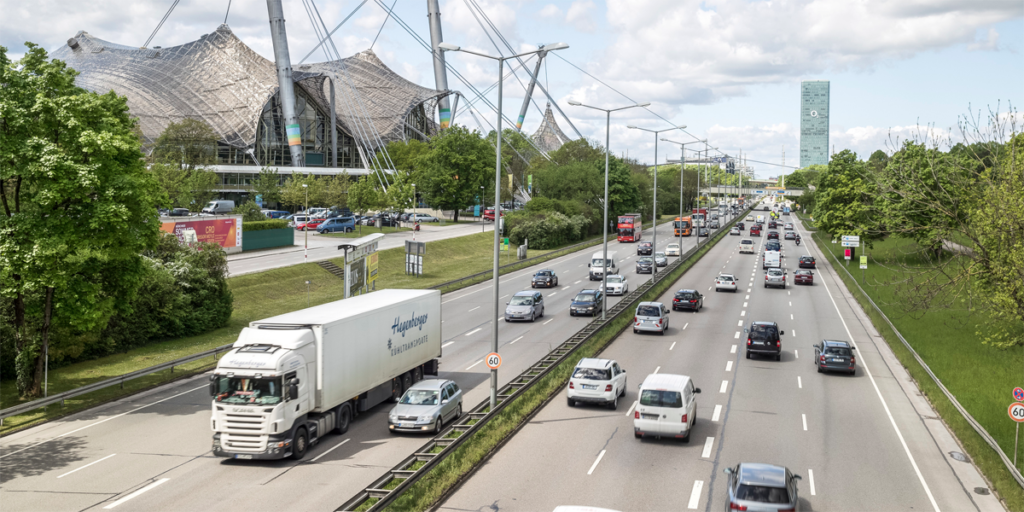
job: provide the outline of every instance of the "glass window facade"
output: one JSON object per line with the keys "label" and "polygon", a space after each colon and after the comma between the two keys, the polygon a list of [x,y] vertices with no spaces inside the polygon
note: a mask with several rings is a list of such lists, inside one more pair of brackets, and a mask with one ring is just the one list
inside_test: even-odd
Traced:
{"label": "glass window facade", "polygon": [[[332,153],[330,131],[330,117],[318,109],[315,104],[300,88],[296,88],[296,111],[299,121],[306,166],[311,167],[332,166]],[[285,122],[278,94],[275,94],[265,106],[257,127],[255,152],[256,158],[262,166],[292,166],[291,157],[284,130]],[[361,168],[363,165],[354,139],[342,131],[339,123],[337,140],[338,146],[338,166],[345,168]],[[221,149],[219,163],[228,164],[255,164],[241,148]]]}
{"label": "glass window facade", "polygon": [[801,85],[800,138],[800,167],[805,168],[813,164],[827,165],[829,161],[829,115],[830,81],[803,81]]}

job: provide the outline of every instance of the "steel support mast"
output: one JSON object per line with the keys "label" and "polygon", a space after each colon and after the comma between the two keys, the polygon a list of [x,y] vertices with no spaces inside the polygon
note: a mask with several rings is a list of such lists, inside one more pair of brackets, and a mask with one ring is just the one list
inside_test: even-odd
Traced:
{"label": "steel support mast", "polygon": [[304,167],[304,162],[301,135],[301,130],[295,110],[295,99],[294,86],[286,33],[282,4],[281,0],[267,0],[271,34],[279,84],[280,97],[286,128],[286,133],[293,167]]}
{"label": "steel support mast", "polygon": [[517,131],[521,131],[524,120],[528,109],[541,67],[544,58],[547,52],[542,51],[538,53],[538,59],[533,73],[525,94],[524,100],[517,120]]}
{"label": "steel support mast", "polygon": [[[439,0],[427,0],[427,4],[431,46],[433,54],[433,65],[436,88],[439,92],[448,92],[448,87],[444,52],[438,46],[443,40],[440,18]],[[448,97],[443,95],[438,102],[440,130],[449,128],[452,114]]]}

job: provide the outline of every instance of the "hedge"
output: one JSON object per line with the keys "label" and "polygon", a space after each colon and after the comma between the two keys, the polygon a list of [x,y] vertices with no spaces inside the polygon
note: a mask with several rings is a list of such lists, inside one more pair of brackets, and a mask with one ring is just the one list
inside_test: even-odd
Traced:
{"label": "hedge", "polygon": [[242,226],[242,231],[245,232],[257,231],[275,229],[282,229],[288,227],[288,221],[281,219],[271,219],[271,220],[247,222],[243,221]]}

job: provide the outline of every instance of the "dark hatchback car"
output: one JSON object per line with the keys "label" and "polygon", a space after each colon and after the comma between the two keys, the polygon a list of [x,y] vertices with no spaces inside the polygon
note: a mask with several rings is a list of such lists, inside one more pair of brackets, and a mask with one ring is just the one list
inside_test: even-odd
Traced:
{"label": "dark hatchback car", "polygon": [[777,229],[778,226],[776,221],[772,220],[773,221],[769,221],[768,225],[768,229]]}
{"label": "dark hatchback car", "polygon": [[570,316],[583,315],[595,316],[601,311],[603,294],[598,290],[582,290],[571,300],[570,311]]}
{"label": "dark hatchback car", "polygon": [[774,356],[776,361],[780,361],[782,349],[781,344],[781,336],[784,335],[784,331],[780,330],[775,322],[752,322],[750,326],[744,330],[748,335],[747,339],[746,358],[750,359],[752,354],[759,355]]}
{"label": "dark hatchback car", "polygon": [[552,270],[545,269],[537,272],[533,277],[531,283],[531,288],[544,287],[554,287],[558,285],[558,278],[555,272]]}
{"label": "dark hatchback car", "polygon": [[815,354],[814,363],[819,373],[827,371],[840,371],[855,374],[856,370],[856,359],[853,353],[855,348],[845,341],[824,340],[819,344],[814,345]]}
{"label": "dark hatchback car", "polygon": [[682,289],[675,293],[672,303],[672,310],[691,310],[698,312],[703,306],[704,297],[699,291],[691,289]]}
{"label": "dark hatchback car", "polygon": [[654,259],[651,257],[648,256],[639,258],[636,264],[636,274],[649,273],[647,274],[653,273]]}
{"label": "dark hatchback car", "polygon": [[797,483],[801,476],[791,473],[786,467],[759,463],[741,463],[734,467],[722,470],[728,475],[726,510],[789,511],[799,510],[799,499]]}
{"label": "dark hatchback car", "polygon": [[814,269],[816,264],[814,257],[808,255],[800,256],[799,263],[799,268],[803,268]]}
{"label": "dark hatchback car", "polygon": [[640,242],[637,246],[637,255],[651,255],[653,251],[653,246],[651,242]]}
{"label": "dark hatchback car", "polygon": [[737,222],[736,225],[737,228],[742,231],[745,230],[745,226],[744,222]]}
{"label": "dark hatchback car", "polygon": [[767,240],[779,240],[779,233],[776,231],[769,231],[767,234]]}

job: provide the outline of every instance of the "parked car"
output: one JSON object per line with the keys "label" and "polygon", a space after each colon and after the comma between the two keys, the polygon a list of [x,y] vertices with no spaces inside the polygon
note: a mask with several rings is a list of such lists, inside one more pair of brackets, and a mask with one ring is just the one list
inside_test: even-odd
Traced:
{"label": "parked car", "polygon": [[[628,281],[625,276],[619,275],[610,275],[606,277],[607,285],[607,295],[624,295],[629,293]],[[604,284],[599,289],[603,290]]]}
{"label": "parked car", "polygon": [[753,254],[755,253],[753,241],[749,239],[744,239],[740,241],[739,253],[748,253]]}
{"label": "parked car", "polygon": [[686,375],[660,374],[649,374],[639,388],[639,397],[634,415],[634,438],[653,437],[666,437],[680,439],[684,442],[688,442],[696,419],[696,402],[695,395],[700,393],[701,389],[694,386],[691,378]]}
{"label": "parked car", "polygon": [[679,243],[672,242],[666,245],[665,252],[666,256],[677,256],[677,257],[681,255],[681,248]]}
{"label": "parked car", "polygon": [[296,222],[294,226],[296,230],[303,231],[310,230],[314,230],[318,227],[325,222],[325,219],[313,218],[309,218],[303,222]]}
{"label": "parked car", "polygon": [[852,374],[856,374],[856,359],[853,353],[855,349],[850,343],[843,341],[823,340],[820,344],[813,345],[815,352],[813,360],[819,374],[828,371],[840,371]]}
{"label": "parked car", "polygon": [[651,256],[645,256],[638,259],[636,263],[636,273],[639,274],[645,273],[649,274],[653,273],[654,260]]}
{"label": "parked car", "polygon": [[784,335],[784,331],[780,330],[775,322],[757,321],[751,323],[749,327],[744,329],[747,336],[746,358],[750,359],[752,355],[763,355],[774,356],[776,361],[780,361],[782,349],[781,342],[781,336]]}
{"label": "parked car", "polygon": [[[495,221],[495,211],[492,207],[487,209],[485,209],[482,216],[484,221]],[[504,217],[506,212],[502,211],[500,216]]]}
{"label": "parked car", "polygon": [[737,236],[741,235],[741,231],[740,231],[739,227],[735,226],[730,229],[730,235],[733,235]]}
{"label": "parked car", "polygon": [[657,332],[663,336],[669,327],[669,320],[668,316],[671,310],[659,302],[640,302],[636,309],[633,328],[633,332],[636,333],[643,331],[648,332]]}
{"label": "parked car", "polygon": [[191,216],[191,211],[187,208],[174,208],[168,211],[166,215],[169,216],[187,217]]}
{"label": "parked car", "polygon": [[544,287],[554,287],[558,286],[558,278],[556,274],[553,270],[545,269],[546,270],[541,270],[535,273],[531,280],[531,288]]}
{"label": "parked car", "polygon": [[795,240],[796,238],[796,233],[793,231],[785,231],[784,234],[784,239],[787,240]]}
{"label": "parked car", "polygon": [[348,233],[353,231],[356,226],[354,217],[336,217],[324,220],[316,229],[319,234],[324,234],[328,233],[341,232]]}
{"label": "parked car", "polygon": [[721,290],[730,290],[736,293],[737,289],[737,283],[734,275],[730,274],[721,274],[716,277],[715,286],[715,291],[717,292]]}
{"label": "parked car", "polygon": [[778,268],[770,268],[766,270],[764,286],[765,288],[776,287],[786,288],[786,280],[787,278],[785,270]]}
{"label": "parked car", "polygon": [[521,291],[513,295],[507,305],[504,315],[504,320],[507,322],[515,320],[528,320],[531,322],[544,315],[544,298],[542,292],[530,291]]}
{"label": "parked car", "polygon": [[653,246],[651,242],[646,242],[642,241],[637,244],[637,255],[651,255],[653,251]]}
{"label": "parked car", "polygon": [[307,221],[308,217],[304,215],[296,214],[292,214],[284,218],[288,221],[288,227],[295,227],[299,223],[303,223]]}
{"label": "parked car", "polygon": [[290,215],[290,212],[281,210],[277,210],[263,209],[262,212],[268,219],[275,219],[284,218]]}
{"label": "parked car", "polygon": [[599,290],[582,290],[571,300],[570,309],[570,316],[585,315],[596,316],[601,310],[603,306],[603,293]]}
{"label": "parked car", "polygon": [[798,285],[800,284],[809,285],[813,285],[814,280],[814,276],[813,271],[804,269],[799,269],[795,271],[794,278],[794,284]]}
{"label": "parked car", "polygon": [[403,431],[430,431],[434,433],[440,433],[445,422],[459,418],[462,414],[463,395],[461,390],[454,381],[438,379],[427,379],[414,384],[405,392],[395,407],[390,411],[388,419],[390,432]]}
{"label": "parked car", "polygon": [[589,403],[606,405],[613,410],[617,408],[618,399],[626,394],[626,371],[619,367],[618,363],[613,360],[592,358],[584,358],[578,362],[567,385],[567,401],[569,408],[581,403]]}
{"label": "parked car", "polygon": [[791,511],[799,510],[799,500],[797,482],[802,477],[791,473],[786,467],[757,463],[743,463],[723,470],[728,476],[726,510]]}
{"label": "parked car", "polygon": [[694,289],[679,289],[674,295],[672,306],[672,310],[691,310],[698,312],[703,306],[704,296],[698,291]]}
{"label": "parked car", "polygon": [[218,215],[229,214],[235,207],[234,201],[228,200],[212,200],[201,211],[202,214],[211,215]]}
{"label": "parked car", "polygon": [[816,268],[816,262],[814,256],[805,255],[800,257],[799,262],[799,268],[805,268],[812,269]]}
{"label": "parked car", "polygon": [[663,267],[667,266],[668,261],[666,256],[664,252],[656,252],[654,255],[655,264],[659,267]]}
{"label": "parked car", "polygon": [[413,213],[408,216],[407,220],[411,222],[418,222],[422,223],[429,222],[439,222],[439,219],[436,217],[428,214],[422,213]]}

